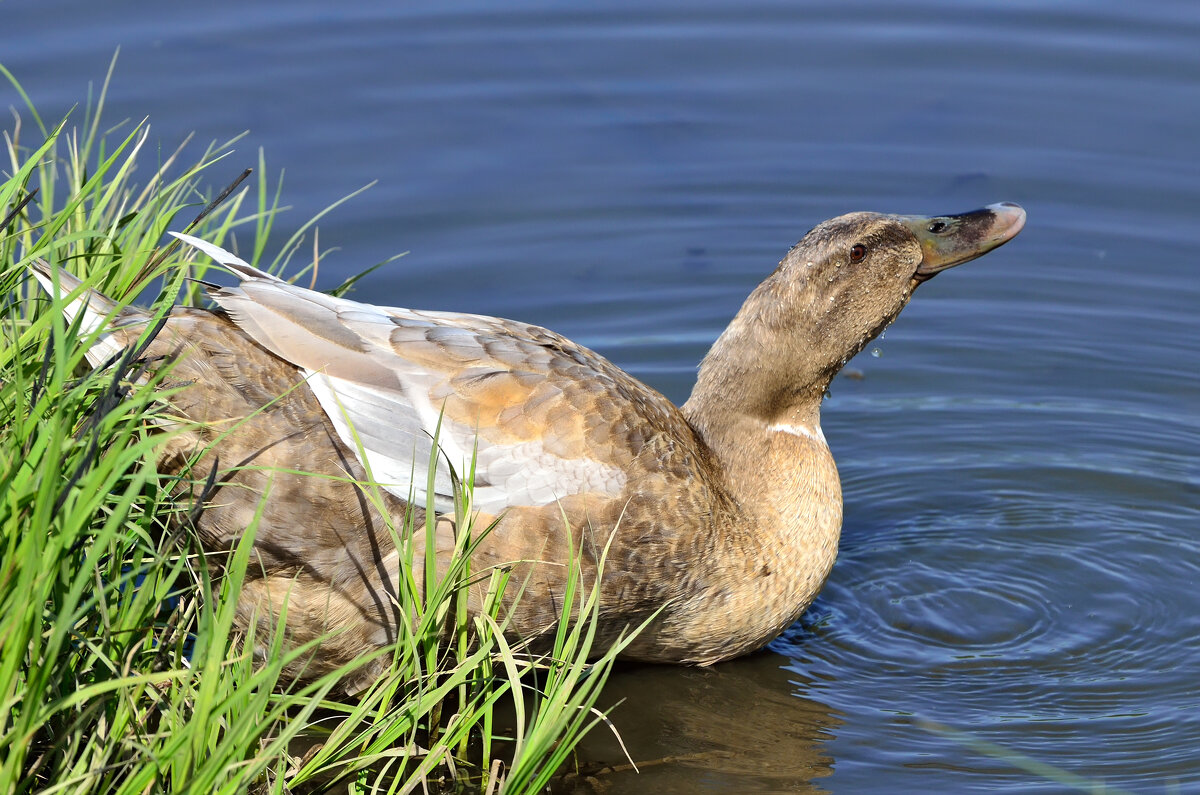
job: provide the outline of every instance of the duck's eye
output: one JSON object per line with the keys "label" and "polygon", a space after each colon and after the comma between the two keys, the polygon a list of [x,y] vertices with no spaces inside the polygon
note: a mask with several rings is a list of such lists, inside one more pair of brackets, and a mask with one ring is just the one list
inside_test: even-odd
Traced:
{"label": "duck's eye", "polygon": [[947,223],[940,221],[935,221],[928,226],[928,230],[930,233],[937,234],[943,232],[947,227]]}
{"label": "duck's eye", "polygon": [[855,263],[861,262],[865,258],[867,250],[863,244],[856,244],[850,248],[850,262]]}

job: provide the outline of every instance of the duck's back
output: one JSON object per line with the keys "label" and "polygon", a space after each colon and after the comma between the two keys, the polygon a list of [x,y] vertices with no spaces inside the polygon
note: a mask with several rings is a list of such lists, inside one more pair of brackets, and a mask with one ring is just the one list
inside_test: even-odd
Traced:
{"label": "duck's back", "polygon": [[[288,630],[298,642],[338,629],[307,672],[317,674],[394,639],[396,591],[401,565],[387,521],[402,528],[409,502],[418,527],[424,527],[426,473],[435,435],[440,449],[433,509],[440,515],[438,545],[442,560],[454,544],[452,481],[474,466],[476,530],[496,522],[473,556],[473,571],[512,566],[521,599],[512,612],[513,633],[526,638],[552,629],[560,615],[567,562],[578,561],[589,589],[601,556],[607,552],[602,593],[603,641],[703,587],[704,570],[695,563],[713,554],[713,520],[733,514],[704,446],[675,406],[598,355],[540,327],[478,316],[371,307],[252,277],[238,287],[213,293],[225,312],[177,309],[148,354],[174,357],[171,383],[186,386],[172,399],[177,412],[197,426],[175,437],[164,452],[163,468],[177,472],[196,452],[212,445],[189,470],[193,493],[207,503],[196,524],[207,547],[229,549],[252,523],[256,525],[255,547],[260,561],[239,605],[247,622],[255,609],[262,629],[270,628],[283,600],[288,599]],[[639,658],[667,660],[687,658],[653,629],[629,651]],[[380,483],[385,512],[353,480]],[[213,467],[219,470],[215,492],[199,494]],[[424,537],[417,533],[415,560],[422,560]],[[481,584],[471,603],[478,610],[485,585]]]}

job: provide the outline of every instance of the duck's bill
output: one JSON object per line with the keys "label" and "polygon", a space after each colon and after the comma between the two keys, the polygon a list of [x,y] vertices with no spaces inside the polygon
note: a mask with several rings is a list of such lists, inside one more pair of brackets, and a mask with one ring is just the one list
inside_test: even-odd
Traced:
{"label": "duck's bill", "polygon": [[911,228],[921,244],[924,256],[914,275],[916,281],[921,282],[941,271],[977,258],[1009,241],[1019,233],[1025,224],[1026,213],[1019,205],[1005,202],[995,204],[964,214],[933,217],[903,216],[899,219]]}

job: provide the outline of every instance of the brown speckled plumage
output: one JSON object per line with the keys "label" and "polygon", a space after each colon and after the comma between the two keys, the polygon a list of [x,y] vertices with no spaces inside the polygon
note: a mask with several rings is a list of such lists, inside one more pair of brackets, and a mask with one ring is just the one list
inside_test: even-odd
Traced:
{"label": "brown speckled plumage", "polygon": [[[316,675],[394,639],[400,558],[382,510],[399,526],[410,509],[423,526],[425,477],[432,427],[441,419],[442,466],[432,506],[438,513],[440,554],[455,544],[450,477],[478,441],[477,529],[497,521],[472,558],[474,571],[509,565],[525,588],[508,625],[514,637],[532,638],[554,628],[573,545],[590,587],[601,551],[608,547],[601,592],[601,645],[660,610],[658,617],[625,651],[625,658],[705,665],[759,648],[796,619],[821,588],[835,558],[843,508],[837,470],[818,423],[821,397],[836,371],[897,316],[921,280],[1010,240],[1022,227],[1025,213],[1013,205],[994,205],[971,214],[926,218],[857,213],[822,223],[797,244],[749,298],[702,363],[694,393],[680,409],[595,353],[542,328],[495,318],[375,307],[325,296],[278,281],[212,246],[188,239],[239,275],[240,286],[212,290],[221,312],[177,308],[147,354],[172,357],[173,409],[189,428],[164,445],[159,466],[173,473],[203,450],[189,476],[197,494],[215,465],[218,484],[197,521],[202,541],[210,550],[230,549],[260,512],[254,546],[258,556],[239,603],[240,619],[270,629],[285,599],[290,642],[298,643],[339,630],[323,642],[304,675]],[[91,359],[135,340],[145,318],[130,309],[112,325]],[[384,489],[382,506],[352,481],[367,479],[367,468]],[[94,318],[105,299],[88,297]],[[48,270],[38,276],[50,290]]]}

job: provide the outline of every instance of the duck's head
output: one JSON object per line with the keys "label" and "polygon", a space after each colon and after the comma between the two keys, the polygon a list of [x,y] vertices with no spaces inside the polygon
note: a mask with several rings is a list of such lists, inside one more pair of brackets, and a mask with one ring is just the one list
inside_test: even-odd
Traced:
{"label": "duck's head", "polygon": [[[928,217],[861,212],[844,215],[819,224],[791,249],[774,272],[753,292],[702,367],[697,389],[703,389],[706,378],[728,381],[721,373],[737,378],[753,394],[746,409],[767,419],[781,417],[802,402],[819,396],[839,369],[896,318],[919,285],[944,270],[977,258],[1012,239],[1024,227],[1025,211],[1014,203],[998,203],[965,214]],[[754,362],[753,372],[741,366]],[[726,388],[712,384],[713,392]]]}
{"label": "duck's head", "polygon": [[1001,203],[963,214],[929,217],[860,212],[841,216],[818,225],[793,247],[764,286],[778,298],[775,307],[790,317],[777,319],[785,324],[815,324],[830,353],[836,353],[839,366],[891,323],[907,303],[918,285],[944,270],[979,257],[1012,239],[1023,228],[1026,212],[1016,204]]}

